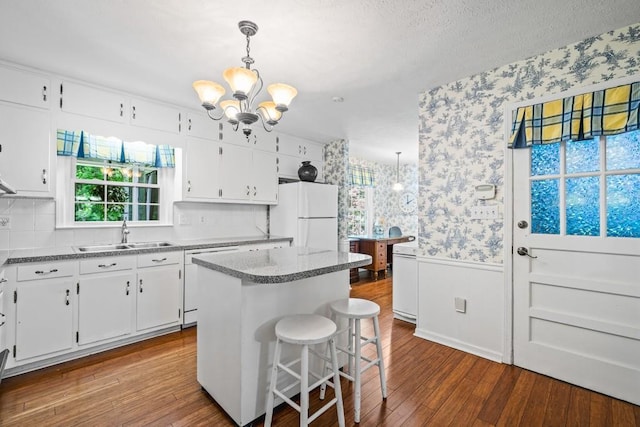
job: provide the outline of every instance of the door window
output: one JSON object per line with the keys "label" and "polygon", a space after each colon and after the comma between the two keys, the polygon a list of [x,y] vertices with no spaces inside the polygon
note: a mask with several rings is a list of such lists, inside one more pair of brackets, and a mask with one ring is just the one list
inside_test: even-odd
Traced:
{"label": "door window", "polygon": [[531,153],[530,193],[531,197],[531,232],[537,234],[615,237],[640,237],[640,130],[612,136],[603,137],[582,141],[573,141],[544,145],[533,145]]}

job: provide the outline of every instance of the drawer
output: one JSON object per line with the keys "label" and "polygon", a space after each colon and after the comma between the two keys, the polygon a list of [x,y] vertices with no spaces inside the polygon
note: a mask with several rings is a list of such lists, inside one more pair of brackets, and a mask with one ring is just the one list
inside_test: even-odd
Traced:
{"label": "drawer", "polygon": [[135,257],[121,257],[105,257],[86,259],[80,261],[80,274],[87,274],[103,272],[107,272],[125,270],[130,270],[135,268]]}
{"label": "drawer", "polygon": [[73,276],[75,273],[77,263],[73,262],[51,262],[53,263],[34,264],[18,266],[17,271],[17,281],[24,281],[55,278]]}
{"label": "drawer", "polygon": [[183,252],[168,252],[152,253],[142,254],[138,255],[138,267],[151,267],[155,266],[175,264],[179,264],[183,257]]}

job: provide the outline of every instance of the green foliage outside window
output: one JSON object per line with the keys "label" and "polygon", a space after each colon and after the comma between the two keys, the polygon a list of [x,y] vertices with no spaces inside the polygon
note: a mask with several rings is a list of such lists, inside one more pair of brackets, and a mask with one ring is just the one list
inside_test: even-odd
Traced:
{"label": "green foliage outside window", "polygon": [[104,164],[78,162],[76,166],[75,199],[75,222],[83,222],[122,221],[123,219],[149,221],[159,221],[159,190],[157,169],[137,165],[104,163]]}

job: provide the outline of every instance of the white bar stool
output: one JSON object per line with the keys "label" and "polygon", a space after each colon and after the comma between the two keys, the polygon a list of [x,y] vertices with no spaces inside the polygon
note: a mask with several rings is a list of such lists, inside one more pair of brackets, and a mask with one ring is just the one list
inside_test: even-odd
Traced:
{"label": "white bar stool", "polygon": [[[273,412],[274,396],[278,396],[300,413],[300,426],[307,426],[331,406],[336,403],[339,426],[344,427],[345,423],[343,402],[341,393],[339,367],[336,354],[335,337],[337,326],[333,321],[323,316],[312,314],[300,314],[286,317],[278,321],[275,327],[276,341],[272,372],[266,406],[265,427],[271,426]],[[322,384],[332,386],[335,391],[335,397],[312,415],[309,417],[309,392]],[[309,352],[323,360],[332,364],[332,374],[321,376],[309,370]],[[286,364],[280,364],[282,342],[302,346],[300,358]],[[277,390],[278,368],[297,379],[294,383],[287,386],[281,390]],[[300,406],[284,394],[295,387],[300,383]],[[331,357],[319,353],[308,346],[327,342]],[[294,372],[290,367],[300,362],[300,373]],[[318,380],[309,386],[309,375]],[[334,382],[329,381],[332,377]]]}
{"label": "white bar stool", "polygon": [[[329,305],[334,316],[340,316],[348,319],[348,328],[336,332],[337,336],[343,333],[348,332],[348,343],[346,349],[339,346],[336,348],[348,355],[348,372],[339,372],[342,376],[355,383],[354,412],[354,422],[360,423],[361,391],[361,374],[372,366],[378,366],[382,395],[383,400],[387,398],[386,377],[385,375],[378,318],[380,311],[380,306],[374,302],[368,300],[356,298],[349,298],[336,301]],[[361,320],[372,318],[374,329],[374,336],[370,338],[361,336]],[[361,355],[362,347],[368,344],[376,344],[377,357],[373,360]],[[326,386],[322,384],[319,398],[323,399]],[[368,362],[363,367],[361,361]]]}

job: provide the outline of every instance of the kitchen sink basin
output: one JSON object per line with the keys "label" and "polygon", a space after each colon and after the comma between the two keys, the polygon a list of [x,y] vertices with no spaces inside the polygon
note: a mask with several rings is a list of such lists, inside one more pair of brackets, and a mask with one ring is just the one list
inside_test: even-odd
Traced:
{"label": "kitchen sink basin", "polygon": [[80,252],[102,252],[126,250],[137,249],[150,249],[154,248],[171,247],[176,245],[168,242],[140,242],[138,243],[125,243],[117,244],[95,245],[80,246],[75,249]]}
{"label": "kitchen sink basin", "polygon": [[123,244],[109,244],[107,245],[97,245],[81,246],[76,249],[81,252],[99,252],[119,250],[126,250],[131,248],[127,245]]}
{"label": "kitchen sink basin", "polygon": [[161,247],[167,247],[174,246],[174,244],[167,242],[142,242],[140,243],[128,243],[127,246],[133,249],[158,248]]}

